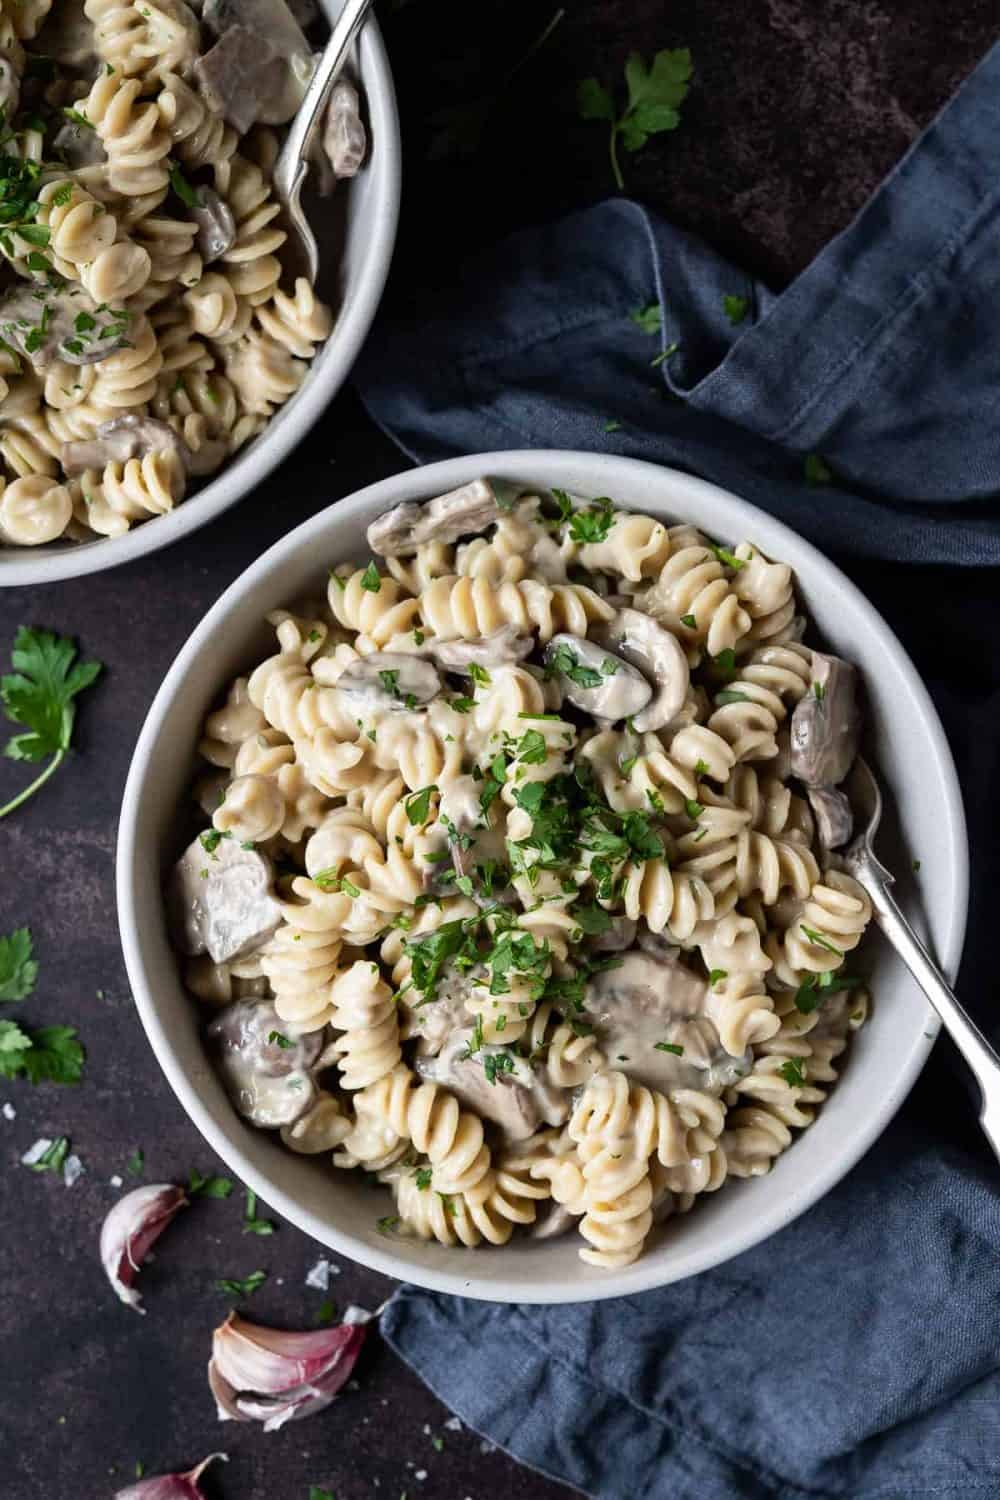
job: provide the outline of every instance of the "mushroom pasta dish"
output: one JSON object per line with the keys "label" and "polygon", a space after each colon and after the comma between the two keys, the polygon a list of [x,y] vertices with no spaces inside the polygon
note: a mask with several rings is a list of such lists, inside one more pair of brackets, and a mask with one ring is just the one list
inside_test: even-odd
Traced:
{"label": "mushroom pasta dish", "polygon": [[[304,278],[282,286],[282,231],[271,180],[282,128],[297,112],[315,65],[312,46],[284,0],[63,0],[0,0],[0,544],[32,546],[57,540],[120,536],[134,524],[173,509],[191,485],[224,465],[301,386],[317,347],[331,332],[332,316]],[[357,172],[367,151],[357,92],[346,79],[333,86],[318,165],[327,185]]]}
{"label": "mushroom pasta dish", "polygon": [[385,1231],[469,1246],[578,1229],[586,1262],[619,1267],[637,1258],[653,1225],[734,1178],[761,1175],[813,1118],[868,1001],[853,960],[871,911],[837,853],[851,837],[851,809],[841,786],[855,758],[861,721],[855,668],[805,643],[790,569],[745,542],[721,547],[694,528],[619,510],[611,500],[531,493],[481,479],[424,504],[404,503],[369,526],[370,562],[332,568],[324,596],[269,615],[277,645],[207,718],[199,751],[212,768],[195,786],[206,820],[172,872],[167,901],[188,990],[212,1008],[206,1040],[237,1110],[293,1149],[377,1176],[395,1198]]}

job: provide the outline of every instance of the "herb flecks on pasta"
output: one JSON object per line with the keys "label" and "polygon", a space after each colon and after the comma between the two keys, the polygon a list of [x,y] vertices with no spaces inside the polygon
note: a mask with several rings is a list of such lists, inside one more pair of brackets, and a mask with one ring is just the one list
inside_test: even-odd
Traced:
{"label": "herb flecks on pasta", "polygon": [[607,1268],[631,1263],[659,1222],[734,1177],[760,1175],[814,1117],[868,1003],[855,959],[871,908],[837,854],[852,832],[842,783],[858,750],[857,676],[849,664],[805,644],[790,571],[747,542],[719,544],[694,528],[621,511],[611,499],[515,493],[481,479],[423,505],[404,503],[369,527],[370,559],[333,563],[322,595],[271,615],[277,649],[236,682],[206,722],[199,750],[211,769],[194,790],[209,823],[179,861],[169,894],[187,988],[220,1011],[209,1040],[237,1108],[291,1147],[376,1176],[394,1195],[393,1231],[463,1247],[579,1228],[584,1261]]}
{"label": "herb flecks on pasta", "polygon": [[[275,411],[298,391],[334,320],[306,280],[285,277],[281,257],[285,237],[271,180],[283,126],[296,114],[313,69],[314,50],[283,0],[254,0],[253,7],[190,6],[182,0],[94,0],[54,6],[50,0],[0,0],[0,496],[0,545],[37,546],[63,538],[80,541],[121,535],[132,526],[168,511],[261,432]],[[317,169],[326,187],[359,171],[367,150],[357,91],[345,78],[334,89]],[[72,450],[89,446],[89,463],[79,464]],[[121,419],[134,419],[124,450]]]}

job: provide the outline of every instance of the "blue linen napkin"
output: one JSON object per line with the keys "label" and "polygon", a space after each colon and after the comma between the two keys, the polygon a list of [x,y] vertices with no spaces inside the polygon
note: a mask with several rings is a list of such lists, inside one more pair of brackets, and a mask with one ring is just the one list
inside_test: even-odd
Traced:
{"label": "blue linen napkin", "polygon": [[[633,203],[619,199],[514,238],[409,298],[377,327],[357,376],[374,418],[418,461],[470,451],[534,446],[610,450],[684,467],[737,491],[839,556],[898,624],[930,609],[936,627],[917,628],[917,659],[947,721],[972,805],[973,907],[965,999],[982,1003],[995,966],[977,904],[1000,874],[994,843],[1000,674],[994,662],[998,617],[991,570],[1000,560],[1000,176],[1000,47],[992,51],[853,222],[780,296]],[[1000,1496],[1000,1173],[939,1066],[872,1151],[824,1201],[784,1231],[721,1268],[657,1292],[600,1304],[522,1309],[401,1289],[383,1317],[384,1335],[451,1408],[522,1461],[604,1500],[790,1500]],[[654,340],[629,319],[631,309],[660,301],[663,330]],[[806,483],[804,456],[821,453],[837,476],[831,486]],[[732,322],[724,298],[746,299],[746,317]]]}

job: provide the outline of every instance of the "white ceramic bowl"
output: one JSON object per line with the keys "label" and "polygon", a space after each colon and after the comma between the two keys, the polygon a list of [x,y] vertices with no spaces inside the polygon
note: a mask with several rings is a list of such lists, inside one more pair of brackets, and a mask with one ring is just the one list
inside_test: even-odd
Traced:
{"label": "white ceramic bowl", "polygon": [[[371,16],[359,40],[358,62],[371,138],[369,158],[358,177],[338,188],[345,204],[344,242],[334,331],[316,356],[303,387],[271,420],[259,438],[207,484],[170,513],[137,525],[121,537],[83,543],[59,542],[36,549],[0,546],[0,587],[46,583],[106,570],[171,544],[222,514],[262,481],[299,444],[346,380],[366,337],[381,298],[395,242],[399,209],[401,156],[397,105],[390,67],[377,23]],[[339,11],[337,0],[321,0],[330,16]]]}
{"label": "white ceramic bowl", "polygon": [[503,1249],[456,1250],[378,1234],[375,1219],[391,1210],[388,1195],[375,1192],[354,1174],[332,1172],[321,1160],[290,1154],[269,1134],[250,1129],[237,1118],[202,1049],[199,1013],[180,985],[162,914],[161,872],[173,855],[177,810],[188,794],[193,754],[204,715],[229,680],[273,650],[273,635],[262,623],[265,612],[324,582],[327,565],[365,556],[364,529],[372,518],[401,501],[432,497],[480,474],[587,495],[607,494],[629,509],[690,520],[729,543],[748,538],[794,567],[813,621],[831,646],[859,665],[865,676],[879,770],[898,808],[905,849],[880,841],[880,852],[900,870],[921,859],[920,886],[934,948],[949,972],[957,970],[966,919],[968,862],[961,798],[949,749],[928,694],[896,638],[864,596],[820,553],[779,522],[717,487],[680,473],[627,459],[568,452],[520,451],[466,457],[407,472],[370,487],[315,516],[272,548],[231,586],[197,628],[171,668],[151,708],[135,753],[124,797],[117,860],[119,921],[132,989],[151,1044],[183,1106],[220,1158],[271,1206],[326,1246],[387,1274],[449,1292],[492,1300],[538,1302],[588,1300],[642,1291],[704,1270],[732,1257],[793,1220],[839,1180],[878,1136],[905,1097],[929,1053],[938,1025],[908,973],[876,936],[867,950],[875,1004],[870,1022],[855,1038],[840,1080],[815,1122],[763,1179],[732,1183],[659,1233],[636,1264],[605,1273],[579,1262],[575,1236],[549,1242],[515,1241]]}

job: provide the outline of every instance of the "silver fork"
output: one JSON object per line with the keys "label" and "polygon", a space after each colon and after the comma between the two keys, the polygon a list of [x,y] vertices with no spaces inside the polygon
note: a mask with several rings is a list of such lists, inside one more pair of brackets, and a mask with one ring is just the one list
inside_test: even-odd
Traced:
{"label": "silver fork", "polygon": [[871,899],[876,921],[923,991],[971,1069],[980,1089],[980,1126],[1000,1158],[1000,1057],[976,1026],[901,911],[890,890],[895,878],[874,854],[873,841],[882,816],[882,798],[876,778],[863,758],[858,756],[848,784],[851,805],[858,825],[865,825],[844,853],[847,870],[863,887]]}
{"label": "silver fork", "polygon": [[349,51],[375,0],[346,0],[333,26],[327,46],[311,80],[301,106],[292,122],[273,171],[274,194],[283,205],[291,239],[286,248],[289,258],[303,262],[310,284],[314,285],[319,271],[319,257],[316,239],[301,207],[301,190],[309,169],[309,153],[321,124],[323,108],[331,87],[342,69]]}

